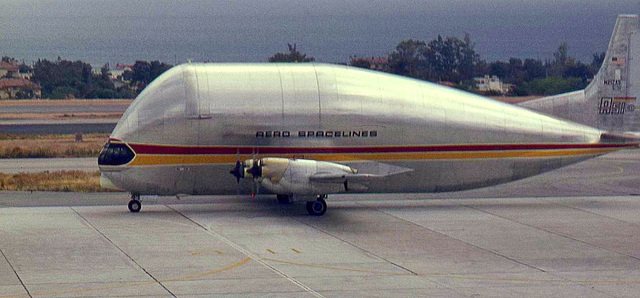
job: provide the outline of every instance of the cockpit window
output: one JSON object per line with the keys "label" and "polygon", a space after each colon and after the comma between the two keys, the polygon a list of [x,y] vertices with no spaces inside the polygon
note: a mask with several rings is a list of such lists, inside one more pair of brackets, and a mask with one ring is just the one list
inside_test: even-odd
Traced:
{"label": "cockpit window", "polygon": [[129,162],[134,158],[135,154],[129,147],[124,144],[115,144],[108,142],[103,148],[99,156],[98,161],[98,165],[121,165],[125,164]]}

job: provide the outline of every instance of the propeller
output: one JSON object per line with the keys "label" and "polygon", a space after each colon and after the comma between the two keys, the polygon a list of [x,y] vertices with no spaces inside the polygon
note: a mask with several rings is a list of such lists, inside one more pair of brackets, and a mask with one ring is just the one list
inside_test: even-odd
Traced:
{"label": "propeller", "polygon": [[261,160],[257,159],[254,159],[251,168],[247,170],[247,173],[249,173],[255,178],[261,177],[262,175],[262,164]]}
{"label": "propeller", "polygon": [[[239,187],[241,178],[246,178],[244,173],[248,173],[252,175],[251,192],[253,199],[259,192],[259,183],[258,179],[262,177],[262,164],[261,160],[257,158],[257,154],[255,152],[251,161],[251,167],[247,170],[247,161],[243,162],[240,162],[239,157],[239,151],[236,156],[236,162],[235,167],[228,172],[235,177]],[[240,193],[240,189],[238,187],[237,192]]]}
{"label": "propeller", "polygon": [[240,179],[243,178],[244,178],[244,170],[245,168],[244,163],[239,162],[241,161],[236,161],[236,163],[234,169],[230,170],[229,173],[235,176],[238,184],[240,183]]}
{"label": "propeller", "polygon": [[252,193],[252,198],[255,198],[256,195],[259,194],[259,189],[258,180],[262,175],[262,163],[260,159],[255,158],[255,155],[254,157],[251,168],[247,170],[247,173],[249,173],[253,176],[251,193]]}

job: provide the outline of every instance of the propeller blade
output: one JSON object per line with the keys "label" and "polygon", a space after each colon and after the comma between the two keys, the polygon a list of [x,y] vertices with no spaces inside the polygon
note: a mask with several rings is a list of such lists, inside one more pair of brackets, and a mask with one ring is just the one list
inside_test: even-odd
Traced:
{"label": "propeller blade", "polygon": [[255,159],[257,160],[254,160],[253,165],[247,172],[251,174],[254,178],[261,177],[262,175],[262,165],[259,159]]}
{"label": "propeller blade", "polygon": [[244,171],[243,166],[239,161],[237,161],[235,166],[234,169],[230,170],[229,172],[236,177],[237,183],[241,182],[240,181],[240,178],[243,178]]}

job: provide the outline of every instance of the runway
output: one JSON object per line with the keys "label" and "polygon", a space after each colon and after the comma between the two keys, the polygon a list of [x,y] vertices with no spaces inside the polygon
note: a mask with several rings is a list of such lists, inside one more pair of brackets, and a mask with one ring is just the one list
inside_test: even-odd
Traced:
{"label": "runway", "polygon": [[126,211],[127,194],[0,193],[0,232],[0,297],[55,296],[144,296],[189,297],[218,295],[241,296],[328,297],[361,296],[488,297],[636,297],[640,288],[640,197],[635,195],[640,176],[640,153],[636,150],[606,156],[530,179],[497,187],[450,194],[331,195],[327,214],[322,217],[309,217],[301,204],[278,205],[272,197],[228,197],[144,198],[142,212],[135,214]]}
{"label": "runway", "polygon": [[4,159],[0,159],[0,173],[29,173],[49,171],[66,171],[77,170],[89,172],[97,171],[99,170],[97,162],[97,158],[93,157],[88,158],[24,158]]}
{"label": "runway", "polygon": [[[74,134],[78,132],[87,133],[111,133],[121,115],[130,104],[132,100],[121,100],[117,99],[111,100],[78,99],[74,100],[22,100],[0,101],[0,134]],[[86,117],[77,117],[84,114]]]}
{"label": "runway", "polygon": [[0,101],[0,114],[47,113],[80,113],[99,112],[97,113],[114,112],[123,113],[133,100],[127,99],[114,99],[110,100],[100,99],[76,99],[74,100],[14,100]]}
{"label": "runway", "polygon": [[79,132],[84,134],[91,133],[101,133],[110,134],[116,126],[118,119],[75,119],[73,120],[0,120],[0,134],[74,134]]}

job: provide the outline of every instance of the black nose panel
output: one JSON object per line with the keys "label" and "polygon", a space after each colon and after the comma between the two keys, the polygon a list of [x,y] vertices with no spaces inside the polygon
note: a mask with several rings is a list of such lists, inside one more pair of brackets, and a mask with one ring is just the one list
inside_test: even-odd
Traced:
{"label": "black nose panel", "polygon": [[98,159],[98,165],[122,165],[128,163],[134,158],[135,154],[129,147],[124,144],[119,144],[107,143],[101,152]]}

